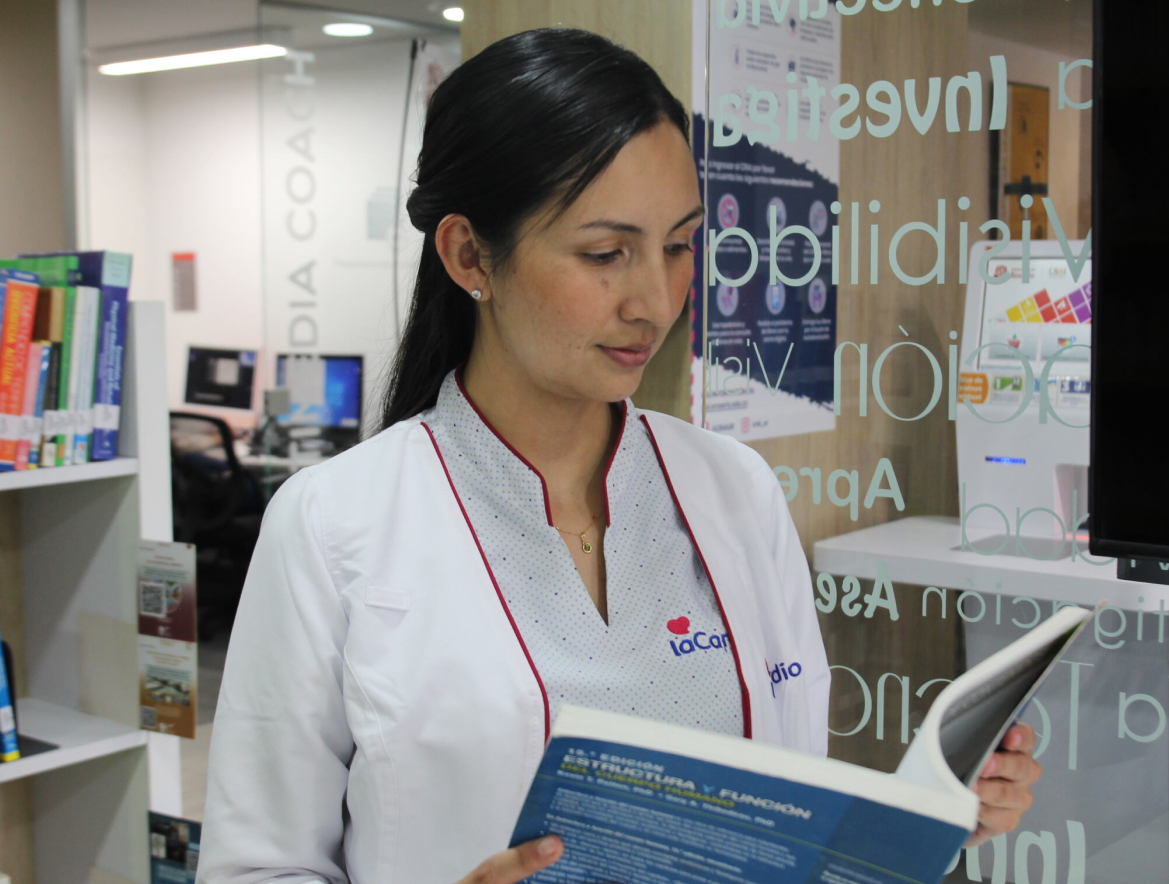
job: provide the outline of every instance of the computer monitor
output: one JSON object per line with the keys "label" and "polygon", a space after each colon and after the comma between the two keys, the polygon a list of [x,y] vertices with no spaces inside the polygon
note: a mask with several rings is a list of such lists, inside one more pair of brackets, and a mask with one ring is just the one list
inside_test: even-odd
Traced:
{"label": "computer monitor", "polygon": [[[1090,365],[1092,326],[1092,269],[1082,241],[1050,241],[1030,242],[1029,272],[1024,279],[1022,243],[976,242],[970,252],[965,315],[959,359],[961,375],[956,416],[959,492],[964,527],[984,538],[971,545],[979,551],[1057,559],[1071,554],[1070,536],[1083,537],[1082,550],[1087,550],[1087,467],[1089,460]],[[988,249],[1001,250],[985,264],[985,273],[979,272]],[[1014,538],[1021,535],[1023,553]]]}
{"label": "computer monitor", "polygon": [[358,432],[361,426],[362,406],[363,356],[354,355],[277,354],[276,385],[289,388],[292,402],[290,411],[277,419],[277,423],[288,426],[312,426]]}
{"label": "computer monitor", "polygon": [[254,380],[257,354],[255,350],[231,350],[202,347],[190,347],[187,368],[185,402],[191,404],[245,410],[252,409]]}

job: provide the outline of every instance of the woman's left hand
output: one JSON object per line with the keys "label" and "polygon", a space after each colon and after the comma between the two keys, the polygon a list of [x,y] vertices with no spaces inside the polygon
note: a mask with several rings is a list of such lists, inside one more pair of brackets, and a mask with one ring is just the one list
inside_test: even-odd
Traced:
{"label": "woman's left hand", "polygon": [[979,780],[972,787],[981,799],[977,828],[967,840],[963,847],[974,847],[1017,826],[1024,811],[1030,807],[1032,802],[1031,786],[1040,779],[1042,769],[1032,756],[1036,741],[1035,731],[1027,724],[1017,724],[1008,731],[1003,742],[1004,748],[997,750],[986,764]]}

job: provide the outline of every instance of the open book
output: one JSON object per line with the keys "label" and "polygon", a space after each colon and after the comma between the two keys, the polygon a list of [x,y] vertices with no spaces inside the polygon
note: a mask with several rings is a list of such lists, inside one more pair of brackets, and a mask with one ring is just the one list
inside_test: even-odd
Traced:
{"label": "open book", "polygon": [[562,859],[527,879],[534,884],[813,884],[937,884],[977,822],[979,797],[969,788],[1060,657],[1072,646],[1096,612],[1068,606],[949,684],[935,700],[895,774],[886,774],[842,761],[726,735],[604,711],[563,705],[511,839],[513,845],[547,834],[560,835],[566,847]]}

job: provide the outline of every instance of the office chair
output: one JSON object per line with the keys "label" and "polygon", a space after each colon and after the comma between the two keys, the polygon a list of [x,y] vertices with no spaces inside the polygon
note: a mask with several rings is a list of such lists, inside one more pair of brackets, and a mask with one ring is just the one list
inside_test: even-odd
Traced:
{"label": "office chair", "polygon": [[264,507],[263,499],[254,481],[236,457],[231,429],[221,418],[173,410],[170,415],[172,498],[175,541],[194,543],[197,547],[197,590],[200,638],[210,638],[218,626],[231,624],[258,535]]}

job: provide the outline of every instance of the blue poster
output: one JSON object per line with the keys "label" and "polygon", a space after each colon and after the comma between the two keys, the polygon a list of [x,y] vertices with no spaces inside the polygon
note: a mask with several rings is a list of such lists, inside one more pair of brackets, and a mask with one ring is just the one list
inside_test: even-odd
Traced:
{"label": "blue poster", "polygon": [[[736,16],[734,3],[726,16],[717,14],[718,4],[695,0],[694,154],[704,192],[708,218],[705,280],[702,254],[697,251],[692,316],[692,421],[745,441],[833,429],[833,358],[837,335],[837,287],[834,283],[832,233],[838,209],[839,142],[827,132],[827,95],[839,80],[839,18],[832,6],[821,19],[793,17],[777,24],[764,3],[758,24],[748,15]],[[704,107],[708,86],[711,109]]]}

